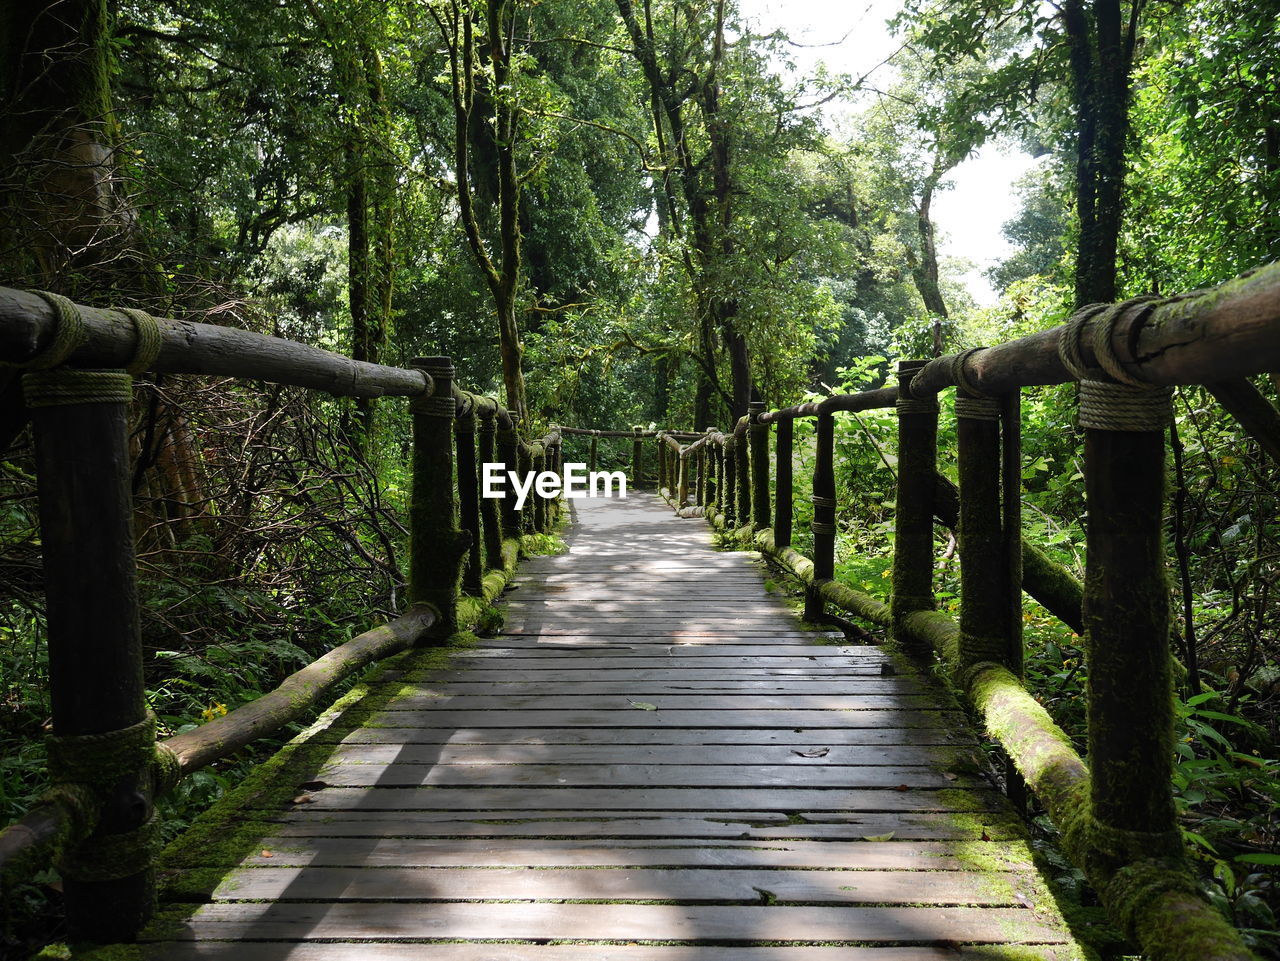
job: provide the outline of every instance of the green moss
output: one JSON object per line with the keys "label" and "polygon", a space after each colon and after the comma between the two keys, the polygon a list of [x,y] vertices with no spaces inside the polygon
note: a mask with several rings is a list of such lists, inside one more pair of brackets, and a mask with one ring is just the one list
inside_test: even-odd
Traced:
{"label": "green moss", "polygon": [[100,946],[55,944],[46,947],[38,954],[32,957],[32,961],[66,961],[70,959],[77,961],[145,961],[158,960],[157,947],[153,945],[133,944]]}
{"label": "green moss", "polygon": [[522,535],[520,542],[522,555],[526,556],[543,555],[559,555],[567,552],[568,547],[561,537],[554,533],[532,533]]}
{"label": "green moss", "polygon": [[1130,864],[1115,872],[1103,891],[1104,902],[1123,931],[1141,945],[1146,953],[1163,961],[1250,961],[1255,957],[1241,942],[1238,933],[1219,912],[1199,897],[1193,879],[1181,862],[1151,859]]}
{"label": "green moss", "polygon": [[[373,713],[383,709],[391,701],[417,692],[417,686],[448,666],[454,654],[479,642],[474,634],[461,633],[453,635],[444,646],[411,650],[389,659],[373,670],[326,713],[272,757],[254,769],[245,781],[205,812],[158,859],[162,897],[169,897],[169,886],[173,884],[175,897],[189,898],[199,886],[210,890],[276,827],[252,812],[284,810],[299,793],[299,786],[313,779],[348,733],[361,727]],[[194,877],[183,871],[211,869]],[[398,681],[382,680],[394,671]]]}

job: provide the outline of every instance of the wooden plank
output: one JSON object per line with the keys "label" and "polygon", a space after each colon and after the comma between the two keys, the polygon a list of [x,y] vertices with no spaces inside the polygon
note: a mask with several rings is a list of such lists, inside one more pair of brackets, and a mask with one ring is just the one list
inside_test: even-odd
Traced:
{"label": "wooden plank", "polygon": [[509,618],[518,615],[551,615],[563,620],[570,616],[616,617],[625,619],[644,618],[672,621],[691,620],[696,622],[723,617],[729,622],[767,618],[775,621],[786,630],[795,630],[794,613],[780,601],[770,602],[761,597],[753,599],[743,596],[737,598],[694,601],[675,601],[670,609],[655,608],[652,598],[643,596],[628,600],[592,601],[590,591],[577,596],[551,595],[540,597],[519,594],[505,598],[501,606]]}
{"label": "wooden plank", "polygon": [[660,931],[664,940],[696,940],[701,943],[752,940],[789,941],[926,942],[931,941],[1064,943],[1062,931],[1040,921],[1026,908],[916,907],[853,907],[681,905],[677,910],[665,905],[564,904],[546,903],[417,904],[412,911],[390,903],[281,903],[269,904],[216,903],[199,908],[174,939],[180,940],[204,937],[313,940],[340,938],[491,939],[497,931],[509,939],[651,939]]}
{"label": "wooden plank", "polygon": [[896,728],[792,728],[770,729],[713,728],[703,729],[661,728],[537,728],[530,725],[513,728],[467,728],[446,726],[433,727],[367,727],[335,735],[322,732],[316,739],[317,744],[336,739],[348,744],[509,744],[515,745],[590,744],[676,745],[681,744],[730,745],[777,744],[811,746],[819,741],[824,745],[939,745],[976,743],[968,732],[961,728],[900,729]]}
{"label": "wooden plank", "polygon": [[[456,656],[459,662],[487,659],[513,660],[540,657],[557,657],[566,659],[588,657],[600,659],[625,658],[663,659],[658,666],[677,666],[676,661],[686,661],[696,658],[715,658],[727,665],[789,666],[796,667],[831,665],[851,666],[884,663],[889,659],[873,647],[862,650],[850,647],[826,646],[811,647],[809,651],[781,650],[775,645],[759,643],[717,646],[700,642],[682,644],[665,641],[648,643],[634,639],[618,644],[607,644],[598,639],[589,645],[579,645],[558,636],[553,641],[536,650],[487,645],[459,652]],[[645,665],[629,664],[631,668]]]}
{"label": "wooden plank", "polygon": [[841,788],[963,788],[972,785],[973,778],[952,776],[932,767],[793,765],[512,764],[490,765],[415,764],[398,762],[384,765],[374,764],[329,763],[323,766],[315,777],[334,787],[375,787],[379,788],[550,785],[573,787],[622,787],[661,784],[666,788],[728,787]]}
{"label": "wooden plank", "polygon": [[779,812],[736,812],[682,813],[661,812],[521,811],[516,818],[511,811],[475,812],[373,812],[355,811],[307,812],[304,807],[278,818],[272,832],[281,837],[551,838],[561,837],[625,839],[665,838],[676,839],[798,839],[845,841],[887,836],[894,840],[981,840],[1012,840],[1022,837],[1022,827],[1006,818],[987,817],[989,823],[937,813],[871,813],[860,815],[817,813],[785,815]]}
{"label": "wooden plank", "polygon": [[534,763],[579,764],[684,765],[716,765],[853,766],[883,765],[896,767],[943,766],[957,762],[969,752],[949,747],[925,747],[913,744],[877,746],[814,744],[801,745],[650,745],[469,745],[450,743],[441,745],[393,744],[347,746],[336,749],[329,758],[330,763],[378,765],[397,764],[472,765],[501,765]]}
{"label": "wooden plank", "polygon": [[[758,903],[762,901],[846,904],[1019,905],[1014,894],[1023,877],[1012,873],[955,872],[731,869],[606,869],[546,868],[534,871],[518,868],[332,868],[312,867],[247,867],[231,872],[212,893],[213,901],[390,901],[547,900],[677,901],[690,904],[723,902]],[[1022,894],[1028,899],[1037,892],[1029,889]]]}
{"label": "wooden plank", "polygon": [[787,644],[806,645],[814,643],[814,636],[805,634],[787,634],[783,625],[772,623],[766,619],[741,620],[729,623],[681,621],[664,622],[658,621],[646,622],[642,619],[585,619],[570,624],[549,618],[515,618],[505,623],[503,630],[506,635],[533,635],[556,638],[562,644],[565,637],[582,638],[618,637],[694,639],[697,644],[739,643],[748,638],[768,638],[771,644]]}
{"label": "wooden plank", "polygon": [[571,810],[596,809],[693,810],[746,808],[782,811],[963,811],[971,808],[998,810],[1003,802],[994,792],[974,792],[961,799],[947,791],[879,789],[735,788],[598,788],[526,786],[516,787],[328,788],[314,793],[308,807],[314,810],[462,810],[474,808],[519,810],[533,808]]}
{"label": "wooden plank", "polygon": [[906,694],[794,693],[774,694],[750,691],[740,694],[713,692],[654,694],[652,700],[645,700],[640,689],[628,694],[532,694],[512,693],[490,694],[453,694],[449,693],[408,695],[388,702],[386,710],[430,712],[511,711],[523,713],[546,710],[601,711],[635,710],[637,704],[653,704],[658,711],[826,711],[839,712],[877,710],[932,711],[940,709],[937,695]]}
{"label": "wooden plank", "polygon": [[[942,871],[972,871],[972,849],[959,842],[925,841],[753,841],[705,839],[696,841],[540,839],[520,840],[442,840],[403,838],[288,838],[267,836],[242,863],[248,866],[409,867],[628,867],[783,868]],[[1015,870],[1031,863],[1024,844],[996,842],[981,843],[982,854],[990,869]]]}
{"label": "wooden plank", "polygon": [[548,678],[541,674],[533,677],[527,672],[504,672],[495,677],[479,679],[473,674],[455,674],[434,678],[430,683],[406,684],[404,689],[415,689],[426,695],[447,696],[486,694],[556,696],[613,694],[617,695],[680,694],[694,691],[730,695],[789,692],[800,695],[855,693],[859,695],[916,694],[926,689],[918,679],[910,677],[882,677],[878,673],[844,678],[822,678],[799,676],[731,677],[719,672],[699,677],[689,677],[686,671],[666,678],[659,672],[631,672],[608,679],[607,672],[591,671],[592,676],[572,678],[567,676]]}
{"label": "wooden plank", "polygon": [[[931,947],[804,946],[720,947],[709,945],[680,946],[639,944],[558,944],[508,943],[431,943],[429,961],[1004,961],[1009,955],[991,953],[983,945]],[[372,961],[426,961],[421,943],[389,942],[257,942],[247,941],[160,942],[156,947],[163,961]],[[1079,955],[1056,946],[1020,945],[1018,957],[1030,961],[1072,961]]]}
{"label": "wooden plank", "polygon": [[914,693],[931,688],[914,675],[884,676],[877,670],[858,671],[851,669],[824,672],[796,670],[703,670],[681,669],[640,671],[585,666],[581,668],[550,668],[532,674],[527,671],[481,671],[451,672],[433,675],[429,682],[413,682],[404,686],[445,693],[483,693],[489,690],[524,690],[530,693],[632,693],[638,688],[644,691],[678,691],[707,690],[744,691],[793,690],[799,693],[835,693],[851,691],[862,693]]}
{"label": "wooden plank", "polygon": [[[448,713],[448,721],[460,727],[726,727],[745,728],[806,727],[810,729],[853,727],[896,728],[912,729],[951,726],[964,723],[958,712],[941,710],[911,710],[903,711],[872,709],[839,711],[813,710],[642,710],[592,710],[454,711]],[[370,726],[404,727],[438,725],[441,719],[432,716],[439,712],[382,710],[372,716]]]}
{"label": "wooden plank", "polygon": [[653,670],[668,668],[709,670],[720,670],[728,668],[763,668],[770,667],[802,669],[808,666],[818,672],[825,666],[832,670],[848,670],[860,664],[877,670],[884,659],[859,659],[798,654],[791,656],[781,654],[771,657],[716,656],[706,653],[707,648],[697,648],[697,656],[686,656],[686,648],[676,647],[668,654],[626,656],[626,652],[611,652],[589,649],[580,654],[563,650],[557,651],[534,648],[504,656],[490,658],[486,654],[473,651],[465,661],[476,670],[494,669],[519,671],[584,669]]}

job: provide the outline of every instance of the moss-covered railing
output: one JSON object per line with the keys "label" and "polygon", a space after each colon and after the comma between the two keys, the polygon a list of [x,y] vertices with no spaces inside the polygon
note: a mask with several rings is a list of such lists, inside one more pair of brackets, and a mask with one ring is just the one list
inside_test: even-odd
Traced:
{"label": "moss-covered railing", "polygon": [[[553,529],[560,503],[533,490],[522,510],[510,490],[501,498],[480,498],[478,463],[490,462],[514,471],[561,471],[561,439],[556,430],[533,442],[522,439],[512,415],[494,400],[458,389],[449,357],[419,358],[407,369],[364,363],[298,343],[231,328],[152,317],[140,311],[90,308],[51,294],[0,288],[0,389],[19,387],[35,442],[48,631],[53,730],[48,742],[50,788],[26,816],[0,831],[0,879],[25,878],[51,863],[60,871],[71,937],[105,944],[132,940],[153,910],[157,827],[153,800],[188,775],[323,707],[339,684],[371,664],[412,646],[437,644],[478,620],[514,571],[524,536]],[[192,731],[160,741],[145,701],[133,534],[127,423],[133,376],[147,371],[216,374],[315,388],[339,396],[408,396],[413,434],[408,605],[404,614],[341,645],[288,678],[275,690]]]}
{"label": "moss-covered railing", "polygon": [[[1230,923],[1200,897],[1187,864],[1172,797],[1173,697],[1169,602],[1162,537],[1166,433],[1172,384],[1204,384],[1269,453],[1280,450],[1280,416],[1245,377],[1280,370],[1280,265],[1271,265],[1210,290],[1085,308],[1066,324],[1019,340],[927,361],[901,361],[897,385],[766,412],[758,402],[728,432],[656,432],[660,489],[682,516],[703,516],[734,544],[759,550],[805,584],[807,618],[820,619],[827,603],[884,628],[906,652],[937,654],[1013,763],[1006,782],[1014,797],[1029,785],[1061,832],[1065,853],[1087,875],[1115,923],[1154,961],[1242,961],[1252,956]],[[1083,585],[1021,537],[1020,387],[1079,381],[1088,517],[1086,574]],[[888,604],[834,580],[836,519],[833,418],[840,412],[892,407],[898,414],[898,460],[891,598]],[[1022,589],[1084,636],[1088,675],[1088,765],[1022,682]],[[816,453],[812,484],[812,559],[792,549],[793,421],[816,417]],[[935,521],[957,532],[960,557],[961,602],[958,621],[936,609],[933,585]],[[954,387],[959,490],[936,470],[938,392]]]}

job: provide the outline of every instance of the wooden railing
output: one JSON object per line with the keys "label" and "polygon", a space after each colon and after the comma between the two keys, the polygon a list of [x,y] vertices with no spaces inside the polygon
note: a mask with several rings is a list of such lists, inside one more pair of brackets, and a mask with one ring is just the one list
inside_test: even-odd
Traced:
{"label": "wooden railing", "polygon": [[[436,644],[477,621],[485,606],[501,592],[518,559],[522,535],[552,530],[560,504],[533,491],[522,511],[509,491],[502,499],[479,498],[478,463],[492,462],[516,471],[560,470],[561,440],[557,430],[531,442],[521,438],[510,413],[494,400],[458,389],[449,357],[419,358],[407,369],[364,363],[302,344],[236,329],[79,305],[52,295],[0,288],[0,363],[0,379],[19,375],[35,441],[54,729],[48,743],[52,786],[26,816],[0,832],[0,879],[26,878],[52,862],[61,872],[71,936],[104,944],[132,940],[151,912],[157,829],[153,800],[186,776],[317,710],[340,683],[368,665],[415,645]],[[404,614],[351,640],[286,679],[277,689],[192,731],[157,742],[155,721],[146,708],[134,549],[127,426],[133,372],[216,374],[314,388],[338,396],[407,396],[413,425],[408,608]]]}
{"label": "wooden railing", "polygon": [[[1081,311],[1067,324],[1008,343],[931,360],[900,362],[897,385],[771,411],[756,403],[729,431],[655,432],[660,488],[682,516],[702,516],[739,546],[758,549],[805,584],[807,617],[820,619],[828,603],[882,628],[907,652],[937,654],[1012,762],[1007,782],[1014,799],[1029,785],[1058,827],[1066,855],[1085,872],[1117,925],[1155,961],[1202,961],[1253,957],[1225,918],[1200,897],[1188,869],[1173,802],[1173,666],[1162,532],[1166,427],[1171,418],[1170,385],[1203,383],[1276,458],[1280,416],[1244,377],[1280,369],[1280,265],[1273,265],[1210,290],[1159,300],[1147,298]],[[1079,381],[1088,517],[1084,586],[1021,537],[1020,388]],[[834,580],[837,513],[833,418],[840,412],[893,407],[899,418],[891,599],[888,604]],[[1023,684],[1022,589],[1083,635],[1088,669],[1088,764]],[[792,549],[793,421],[816,417],[816,450],[812,480],[812,559]],[[958,621],[935,609],[935,520],[959,535],[961,603]],[[939,391],[955,389],[959,491],[936,471]],[[772,466],[768,436],[776,430]]]}

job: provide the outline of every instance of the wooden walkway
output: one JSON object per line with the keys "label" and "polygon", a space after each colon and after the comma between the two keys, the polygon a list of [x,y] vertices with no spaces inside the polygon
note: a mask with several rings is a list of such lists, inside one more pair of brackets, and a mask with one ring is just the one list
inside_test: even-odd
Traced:
{"label": "wooden walkway", "polygon": [[703,521],[677,519],[649,494],[621,501],[575,501],[566,554],[527,561],[507,601],[507,630],[437,673],[394,678],[395,692],[356,726],[334,736],[311,783],[284,785],[290,798],[243,816],[269,833],[222,870],[205,903],[182,904],[150,935],[160,958],[316,961],[945,961],[960,958],[1075,958],[1081,956],[1030,861],[1019,827],[973,762],[976,747],[954,708],[910,670],[877,651],[811,632],[762,585],[760,563],[749,554],[716,552]]}

